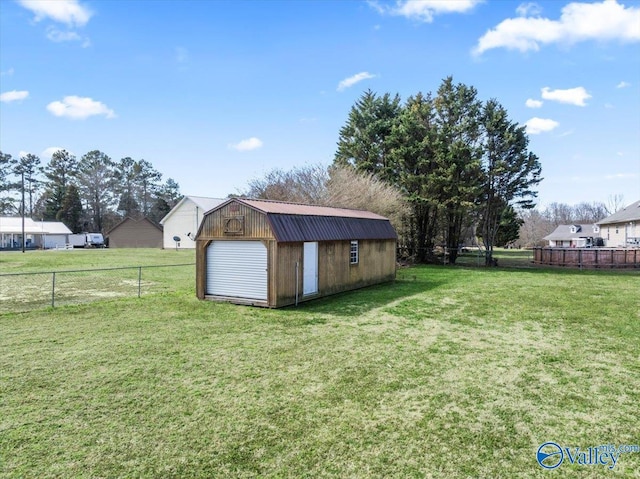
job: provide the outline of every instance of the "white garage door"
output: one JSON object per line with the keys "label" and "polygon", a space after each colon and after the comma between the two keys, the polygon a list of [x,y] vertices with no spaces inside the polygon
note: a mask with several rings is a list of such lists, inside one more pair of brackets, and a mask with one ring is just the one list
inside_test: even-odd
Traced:
{"label": "white garage door", "polygon": [[263,300],[267,301],[267,248],[261,241],[214,241],[207,248],[207,289],[206,294],[213,295]]}

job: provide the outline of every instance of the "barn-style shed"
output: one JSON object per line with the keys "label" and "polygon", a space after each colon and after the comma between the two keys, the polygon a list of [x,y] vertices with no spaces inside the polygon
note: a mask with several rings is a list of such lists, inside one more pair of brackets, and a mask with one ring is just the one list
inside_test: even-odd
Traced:
{"label": "barn-style shed", "polygon": [[276,308],[344,291],[393,280],[396,272],[396,232],[387,218],[365,211],[260,200],[234,198],[223,203],[205,214],[196,238],[196,289],[198,298]]}

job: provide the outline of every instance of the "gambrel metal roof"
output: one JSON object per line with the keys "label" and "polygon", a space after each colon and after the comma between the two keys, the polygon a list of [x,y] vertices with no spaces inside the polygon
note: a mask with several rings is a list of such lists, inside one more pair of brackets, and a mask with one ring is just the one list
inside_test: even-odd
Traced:
{"label": "gambrel metal roof", "polygon": [[268,220],[277,241],[282,242],[386,239],[397,239],[397,235],[389,220],[385,217],[368,211],[301,204],[262,200],[234,198],[213,209],[220,208],[233,201],[244,204],[265,214]]}

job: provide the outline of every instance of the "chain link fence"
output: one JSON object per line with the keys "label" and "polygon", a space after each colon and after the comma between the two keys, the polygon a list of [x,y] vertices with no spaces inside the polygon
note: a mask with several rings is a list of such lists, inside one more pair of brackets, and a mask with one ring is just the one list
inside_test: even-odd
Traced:
{"label": "chain link fence", "polygon": [[0,313],[29,311],[42,308],[137,296],[191,289],[195,289],[195,263],[184,264],[112,268],[26,273],[18,273],[0,274]]}

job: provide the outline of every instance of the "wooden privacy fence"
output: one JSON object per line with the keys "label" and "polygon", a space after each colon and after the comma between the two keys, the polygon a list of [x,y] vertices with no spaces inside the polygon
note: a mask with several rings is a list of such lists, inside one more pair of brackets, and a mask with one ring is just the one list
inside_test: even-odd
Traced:
{"label": "wooden privacy fence", "polygon": [[547,248],[534,248],[534,257],[533,261],[535,264],[563,266],[583,268],[640,268],[640,249],[610,248]]}

